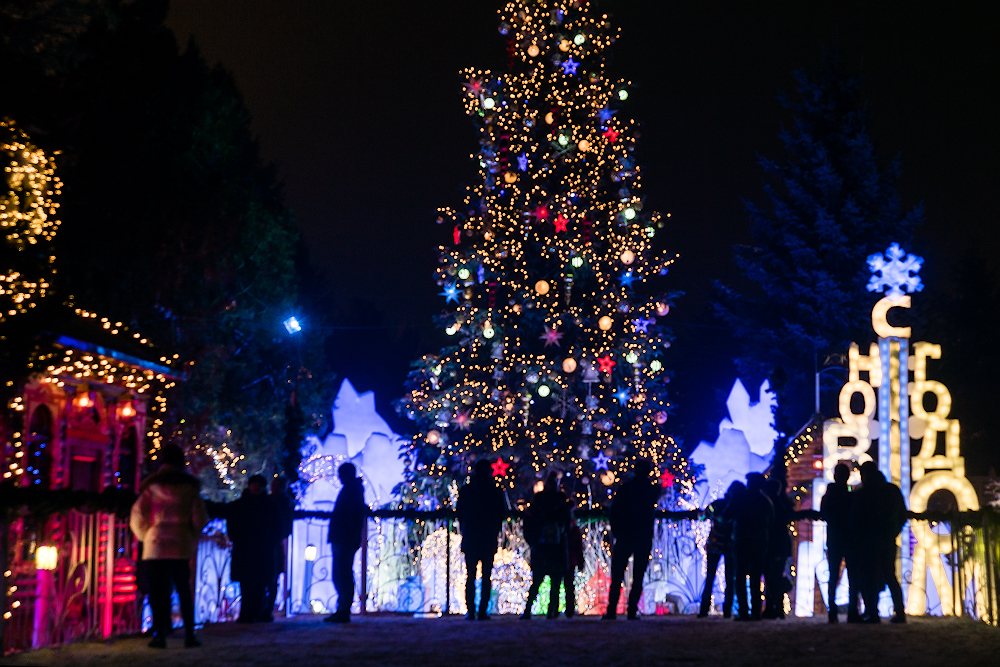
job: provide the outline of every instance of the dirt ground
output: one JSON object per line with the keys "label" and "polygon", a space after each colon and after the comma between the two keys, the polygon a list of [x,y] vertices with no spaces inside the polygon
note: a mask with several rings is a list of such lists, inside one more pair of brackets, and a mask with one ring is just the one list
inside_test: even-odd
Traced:
{"label": "dirt ground", "polygon": [[469,622],[460,617],[421,619],[398,616],[369,616],[344,626],[329,626],[315,617],[301,617],[253,626],[230,624],[210,626],[199,633],[204,645],[198,649],[183,649],[179,630],[168,642],[168,650],[148,649],[144,637],[125,638],[106,643],[85,643],[0,658],[0,664],[33,666],[110,667],[203,665],[245,667],[269,665],[370,665],[389,666],[457,665],[552,666],[661,665],[764,666],[879,665],[968,667],[978,665],[1000,666],[1000,629],[966,619],[916,618],[904,626],[827,625],[822,618],[739,623],[713,617],[702,621],[690,616],[648,617],[638,621],[602,621],[595,617],[549,620],[537,616],[529,623],[513,617],[496,617],[488,622]]}

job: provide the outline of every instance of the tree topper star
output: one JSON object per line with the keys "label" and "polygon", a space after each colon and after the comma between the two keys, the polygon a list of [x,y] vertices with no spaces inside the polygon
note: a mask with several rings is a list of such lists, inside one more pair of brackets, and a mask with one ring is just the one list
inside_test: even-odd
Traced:
{"label": "tree topper star", "polygon": [[545,331],[539,338],[545,341],[545,348],[553,344],[560,348],[560,340],[563,336],[563,332],[558,332],[555,327],[549,328],[546,324]]}
{"label": "tree topper star", "polygon": [[496,461],[491,464],[492,473],[494,477],[504,477],[507,473],[507,471],[510,466],[511,465],[503,461],[502,457],[498,457]]}
{"label": "tree topper star", "polygon": [[592,457],[591,460],[594,464],[595,470],[608,470],[608,466],[611,461],[611,459],[605,455],[603,451],[599,451],[596,457]]}
{"label": "tree topper star", "polygon": [[568,60],[561,64],[566,75],[573,74],[575,75],[580,64],[579,62],[573,60],[572,55]]}
{"label": "tree topper star", "polygon": [[459,302],[457,284],[445,284],[443,292],[439,293],[440,296],[444,296],[446,299],[446,303],[453,301],[457,303]]}

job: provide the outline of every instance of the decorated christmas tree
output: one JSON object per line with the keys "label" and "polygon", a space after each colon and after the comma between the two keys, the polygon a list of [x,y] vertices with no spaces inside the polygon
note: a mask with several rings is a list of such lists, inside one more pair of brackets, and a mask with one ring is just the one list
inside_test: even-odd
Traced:
{"label": "decorated christmas tree", "polygon": [[671,376],[662,359],[672,337],[663,322],[677,293],[666,292],[666,276],[676,255],[656,250],[657,233],[664,227],[660,215],[646,208],[635,158],[635,122],[626,117],[630,84],[607,78],[605,54],[619,32],[585,1],[509,2],[501,13],[500,33],[506,38],[509,58],[508,73],[468,69],[463,72],[464,108],[479,130],[478,183],[468,188],[463,207],[441,209],[437,222],[449,226],[450,243],[440,247],[436,280],[447,308],[436,320],[454,342],[416,362],[397,410],[416,421],[418,429],[407,457],[411,475],[402,488],[404,502],[430,507],[453,496],[477,458],[487,457],[512,501],[525,497],[549,469],[564,473],[564,485],[582,505],[601,505],[637,456],[652,460],[664,486],[689,486],[692,472],[666,426],[671,407],[666,390]]}

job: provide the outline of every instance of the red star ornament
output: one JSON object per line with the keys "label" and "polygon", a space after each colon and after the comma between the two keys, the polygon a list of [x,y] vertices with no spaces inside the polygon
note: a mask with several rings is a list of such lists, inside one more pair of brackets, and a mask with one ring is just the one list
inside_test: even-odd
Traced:
{"label": "red star ornament", "polygon": [[492,472],[494,477],[504,477],[507,473],[507,471],[510,466],[511,465],[503,461],[502,457],[498,457],[497,461],[491,464]]}
{"label": "red star ornament", "polygon": [[554,221],[555,229],[555,233],[562,232],[567,232],[567,224],[570,221],[561,214],[560,213]]}
{"label": "red star ornament", "polygon": [[549,215],[549,211],[547,205],[540,205],[534,209],[533,215],[535,216],[537,220],[542,220],[547,219]]}
{"label": "red star ornament", "polygon": [[675,476],[668,471],[664,471],[660,478],[662,488],[672,487],[674,483]]}
{"label": "red star ornament", "polygon": [[613,368],[616,364],[616,362],[610,358],[610,354],[607,354],[603,357],[599,357],[597,360],[599,364],[600,372],[607,373],[611,373]]}
{"label": "red star ornament", "polygon": [[614,143],[619,136],[619,132],[610,127],[601,135],[605,138],[608,139],[609,143]]}

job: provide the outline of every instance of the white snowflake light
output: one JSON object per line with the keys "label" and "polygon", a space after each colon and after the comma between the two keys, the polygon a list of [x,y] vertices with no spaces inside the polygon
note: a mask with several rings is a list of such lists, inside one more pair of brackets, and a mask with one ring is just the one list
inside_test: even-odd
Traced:
{"label": "white snowflake light", "polygon": [[867,286],[868,291],[875,292],[881,292],[885,289],[885,296],[891,301],[896,301],[906,294],[922,291],[923,287],[922,280],[917,274],[922,266],[923,258],[911,254],[907,254],[900,248],[899,244],[894,242],[886,249],[884,257],[880,252],[868,256],[867,263],[872,274]]}

